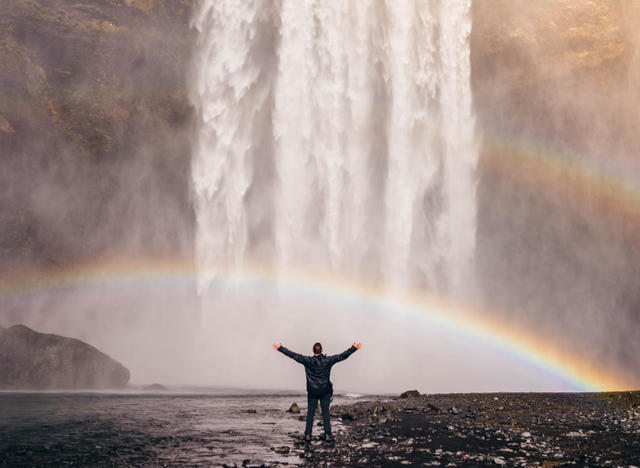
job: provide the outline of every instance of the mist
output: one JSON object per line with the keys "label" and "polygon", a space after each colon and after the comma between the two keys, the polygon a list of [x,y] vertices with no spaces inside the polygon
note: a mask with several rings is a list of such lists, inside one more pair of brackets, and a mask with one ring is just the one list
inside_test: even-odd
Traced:
{"label": "mist", "polygon": [[[431,318],[447,311],[410,315],[403,309],[377,305],[357,294],[337,297],[331,288],[295,290],[276,273],[287,268],[366,283],[398,295],[426,292],[479,316],[530,332],[636,385],[640,382],[639,348],[640,266],[639,206],[640,98],[640,10],[633,2],[518,2],[474,2],[456,18],[471,29],[458,32],[461,81],[466,74],[470,101],[445,128],[447,82],[440,40],[448,7],[427,1],[414,2],[423,15],[412,17],[392,48],[381,37],[399,11],[366,8],[343,17],[328,7],[322,20],[354,35],[336,43],[330,28],[312,33],[299,23],[281,24],[280,9],[256,2],[248,22],[256,35],[230,87],[234,58],[212,50],[205,37],[217,24],[201,10],[208,2],[144,9],[129,3],[100,12],[63,5],[64,16],[103,25],[83,36],[60,33],[59,24],[12,1],[0,8],[3,48],[0,69],[0,326],[22,323],[39,331],[80,338],[129,367],[133,383],[303,390],[303,370],[271,349],[273,341],[306,355],[317,340],[333,355],[360,341],[364,348],[332,372],[337,392],[386,393],[416,388],[424,392],[581,390],[563,376],[550,373],[485,337],[474,336]],[[197,87],[202,61],[211,60],[219,82],[208,89],[224,106],[217,125],[229,124],[223,151],[206,115]],[[321,63],[348,63],[349,84],[360,83],[361,94],[342,89],[335,73]],[[276,271],[264,285],[246,280],[256,261]],[[401,146],[414,155],[395,166],[410,182],[391,178],[393,155],[402,155]],[[447,166],[459,153],[446,153],[456,143],[470,156],[462,166]],[[205,177],[204,163],[226,164],[215,180]],[[56,280],[72,275],[72,285],[42,287],[45,278]],[[240,189],[235,197],[219,198],[215,185]],[[299,58],[314,52],[324,59],[305,68]],[[346,91],[357,107],[336,111]],[[461,198],[446,191],[449,185],[464,187]],[[288,63],[279,53],[292,45]],[[180,267],[157,267],[158,259]],[[310,155],[306,163],[298,165],[300,153]],[[349,179],[334,167],[349,167]],[[122,264],[114,275],[107,265]],[[243,98],[230,108],[235,93]],[[417,75],[422,81],[405,89]]]}

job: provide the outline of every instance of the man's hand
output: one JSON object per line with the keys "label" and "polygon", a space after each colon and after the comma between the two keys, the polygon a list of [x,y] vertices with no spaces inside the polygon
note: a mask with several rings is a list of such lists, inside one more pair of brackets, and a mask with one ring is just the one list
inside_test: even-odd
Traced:
{"label": "man's hand", "polygon": [[274,343],[273,346],[273,348],[276,350],[280,350],[278,349],[282,346],[281,343],[279,344]]}
{"label": "man's hand", "polygon": [[360,343],[354,343],[353,346],[357,349],[359,350],[362,346],[362,344]]}

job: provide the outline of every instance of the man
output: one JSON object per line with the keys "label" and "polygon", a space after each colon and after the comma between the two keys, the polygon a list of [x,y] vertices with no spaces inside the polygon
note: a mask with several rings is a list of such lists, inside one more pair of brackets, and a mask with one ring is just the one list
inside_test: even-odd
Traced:
{"label": "man", "polygon": [[314,356],[304,356],[291,351],[279,344],[274,343],[272,347],[305,366],[308,397],[308,410],[304,440],[310,443],[312,434],[313,422],[318,402],[319,400],[322,412],[324,429],[325,433],[324,437],[326,441],[330,442],[334,441],[331,431],[329,409],[329,405],[333,395],[333,388],[330,378],[330,374],[332,366],[346,359],[357,350],[361,348],[361,343],[355,343],[347,350],[340,354],[332,356],[327,356],[322,353],[323,351],[321,343],[315,343],[313,347]]}

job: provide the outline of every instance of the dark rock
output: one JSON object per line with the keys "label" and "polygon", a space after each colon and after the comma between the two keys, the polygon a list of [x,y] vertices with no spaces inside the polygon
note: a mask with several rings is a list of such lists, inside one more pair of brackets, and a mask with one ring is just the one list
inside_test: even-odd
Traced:
{"label": "dark rock", "polygon": [[0,331],[0,389],[18,390],[71,389],[120,389],[125,387],[130,377],[129,369],[95,348],[81,341],[56,335],[39,333],[23,325],[17,325]]}
{"label": "dark rock", "polygon": [[289,409],[286,411],[290,413],[298,414],[300,413],[300,409],[297,403],[293,403]]}
{"label": "dark rock", "polygon": [[143,388],[144,391],[168,391],[168,389],[162,385],[160,384],[153,384]]}
{"label": "dark rock", "polygon": [[427,410],[430,411],[435,412],[439,412],[441,411],[440,408],[430,403],[427,406]]}
{"label": "dark rock", "polygon": [[237,465],[234,463],[225,463],[221,466],[224,468],[237,468]]}
{"label": "dark rock", "polygon": [[255,414],[258,412],[254,409],[250,409],[246,411],[246,413],[251,414]]}
{"label": "dark rock", "polygon": [[401,397],[402,398],[413,398],[421,396],[420,392],[416,390],[411,390],[409,391],[404,392],[400,395]]}
{"label": "dark rock", "polygon": [[349,421],[353,421],[357,419],[356,416],[351,413],[345,413],[341,415],[342,420]]}
{"label": "dark rock", "polygon": [[265,461],[258,459],[247,459],[242,462],[243,467],[248,468],[262,468],[266,465]]}
{"label": "dark rock", "polygon": [[287,446],[283,446],[275,450],[275,453],[282,454],[289,454],[290,452],[290,448]]}
{"label": "dark rock", "polygon": [[399,411],[398,410],[397,406],[391,403],[382,403],[384,404],[376,405],[373,409],[373,414],[377,414],[382,412],[386,412],[390,413],[392,412]]}

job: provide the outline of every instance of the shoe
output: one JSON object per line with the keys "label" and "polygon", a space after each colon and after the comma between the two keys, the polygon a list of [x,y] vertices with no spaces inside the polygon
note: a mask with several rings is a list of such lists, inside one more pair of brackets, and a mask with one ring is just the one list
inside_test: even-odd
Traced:
{"label": "shoe", "polygon": [[331,443],[335,443],[335,439],[332,434],[327,434],[325,433],[322,437],[322,439],[326,442]]}
{"label": "shoe", "polygon": [[311,435],[306,435],[303,437],[303,441],[306,443],[311,443],[312,440]]}

